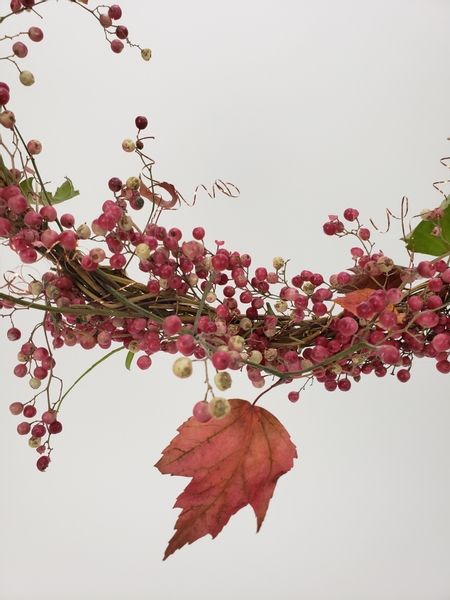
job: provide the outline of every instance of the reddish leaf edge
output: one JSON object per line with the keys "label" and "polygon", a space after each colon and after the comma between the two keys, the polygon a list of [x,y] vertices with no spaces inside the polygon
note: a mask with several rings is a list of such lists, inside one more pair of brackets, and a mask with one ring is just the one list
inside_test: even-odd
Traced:
{"label": "reddish leaf edge", "polygon": [[[292,469],[294,459],[298,457],[296,447],[292,442],[287,431],[277,418],[265,409],[240,399],[231,399],[231,412],[223,419],[213,419],[206,423],[200,423],[191,417],[178,428],[178,434],[162,452],[162,458],[154,465],[162,474],[179,475],[193,478],[176,500],[174,508],[182,508],[174,527],[175,533],[168,543],[163,559],[164,561],[177,550],[208,534],[215,538],[233,515],[250,503],[257,519],[257,533],[261,527],[279,478]],[[237,464],[226,484],[222,484],[227,463],[233,465],[233,459]],[[203,509],[201,502],[204,497],[216,493],[216,497]],[[218,477],[224,489],[217,491],[214,477]],[[220,463],[219,468],[214,460]]]}

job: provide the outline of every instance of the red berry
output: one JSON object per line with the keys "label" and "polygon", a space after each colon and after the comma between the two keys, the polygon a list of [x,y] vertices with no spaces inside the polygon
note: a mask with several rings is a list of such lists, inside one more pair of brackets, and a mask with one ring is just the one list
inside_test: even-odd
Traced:
{"label": "red berry", "polygon": [[43,437],[46,433],[46,428],[44,425],[40,424],[35,424],[31,430],[31,435],[36,438],[39,438]]}
{"label": "red berry", "polygon": [[61,432],[63,428],[62,424],[58,421],[55,420],[54,422],[48,425],[48,429],[50,434],[57,434]]}
{"label": "red berry", "polygon": [[1,86],[0,87],[0,105],[5,105],[9,102],[10,98],[10,93],[8,88]]}
{"label": "red berry", "polygon": [[135,120],[135,123],[136,127],[140,130],[145,130],[148,125],[148,119],[144,116],[137,116]]}
{"label": "red berry", "polygon": [[122,14],[122,10],[120,6],[118,5],[111,5],[108,10],[108,14],[112,20],[118,20],[121,18]]}
{"label": "red berry", "polygon": [[27,422],[21,422],[17,427],[17,431],[19,434],[20,435],[27,435],[30,431],[31,427],[29,423]]}
{"label": "red berry", "polygon": [[118,25],[116,29],[116,35],[119,39],[123,39],[122,40],[127,38],[129,33],[127,27],[123,26],[124,25]]}
{"label": "red berry", "polygon": [[12,48],[13,52],[18,58],[22,58],[26,57],[28,53],[28,49],[26,45],[23,43],[18,41],[13,44]]}
{"label": "red berry", "polygon": [[121,53],[124,48],[124,45],[120,39],[115,39],[111,41],[111,50],[115,53]]}
{"label": "red berry", "polygon": [[48,466],[51,461],[51,459],[47,456],[41,456],[38,460],[36,464],[39,471],[44,472]]}

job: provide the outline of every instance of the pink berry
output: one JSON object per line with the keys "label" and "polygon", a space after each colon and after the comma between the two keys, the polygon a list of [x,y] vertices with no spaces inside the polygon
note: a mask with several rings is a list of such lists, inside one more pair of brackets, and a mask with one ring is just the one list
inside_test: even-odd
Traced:
{"label": "pink berry", "polygon": [[112,39],[110,46],[111,46],[111,50],[115,53],[121,53],[124,48],[124,45],[120,39],[114,39],[113,41]]}
{"label": "pink berry", "polygon": [[291,391],[290,393],[289,391],[288,397],[289,401],[293,403],[297,402],[299,398],[299,392],[295,391]]}
{"label": "pink berry", "polygon": [[394,346],[385,344],[385,345],[380,346],[377,350],[378,355],[384,364],[394,364],[398,362],[400,355],[398,349]]}
{"label": "pink berry", "polygon": [[101,13],[99,17],[100,24],[105,28],[107,28],[111,26],[112,24],[112,19],[108,14],[104,13]]}
{"label": "pink berry", "polygon": [[205,236],[205,231],[203,227],[197,227],[193,229],[192,234],[195,240],[202,240]]}
{"label": "pink berry", "polygon": [[23,43],[18,41],[13,44],[12,48],[13,52],[18,58],[22,58],[26,57],[28,53],[28,49],[26,45]]}
{"label": "pink berry", "polygon": [[357,209],[349,208],[344,211],[343,215],[345,219],[351,222],[357,219],[359,215],[359,211]]}
{"label": "pink berry", "polygon": [[17,427],[17,431],[19,434],[20,435],[27,435],[30,431],[31,427],[29,423],[27,422],[21,422]]}
{"label": "pink berry", "polygon": [[22,414],[24,408],[22,403],[20,402],[15,402],[10,405],[9,409],[11,413],[11,414],[16,415]]}
{"label": "pink berry", "polygon": [[108,11],[108,15],[114,20],[118,20],[121,18],[122,14],[122,10],[120,6],[115,4],[109,7]]}
{"label": "pink berry", "polygon": [[78,239],[74,231],[66,230],[59,235],[59,243],[61,247],[68,251],[72,251],[77,247]]}
{"label": "pink berry", "polygon": [[138,367],[142,370],[146,370],[151,366],[152,362],[151,358],[147,355],[143,355],[138,358],[136,363]]}
{"label": "pink berry", "polygon": [[8,340],[12,341],[16,341],[20,339],[21,337],[21,332],[18,328],[12,327],[7,332],[7,336]]}
{"label": "pink berry", "polygon": [[16,213],[22,213],[27,210],[29,206],[27,201],[23,195],[19,194],[13,196],[8,199],[8,208],[12,211]]}
{"label": "pink berry", "polygon": [[44,36],[43,32],[40,28],[36,27],[30,27],[28,31],[28,35],[32,42],[41,42]]}
{"label": "pink berry", "polygon": [[60,221],[62,226],[66,228],[70,228],[74,227],[75,223],[75,219],[73,215],[71,214],[66,213],[61,216]]}
{"label": "pink berry", "polygon": [[57,217],[57,213],[56,209],[52,206],[48,205],[42,207],[39,211],[41,215],[46,221],[51,222],[55,221]]}
{"label": "pink berry", "polygon": [[230,356],[229,352],[220,350],[213,354],[211,360],[214,367],[218,370],[224,370],[228,368],[230,364],[231,360],[231,356]]}
{"label": "pink berry", "polygon": [[38,256],[36,251],[32,248],[27,248],[19,252],[19,257],[21,261],[25,264],[31,264],[37,261]]}
{"label": "pink berry", "polygon": [[436,268],[434,266],[430,261],[421,261],[417,266],[417,271],[420,276],[426,278],[430,278],[434,276],[436,272]]}
{"label": "pink berry", "polygon": [[12,226],[9,220],[8,220],[4,218],[0,218],[0,237],[8,237],[11,231]]}
{"label": "pink berry", "polygon": [[163,322],[162,327],[163,332],[168,336],[173,336],[177,334],[181,331],[183,325],[181,319],[175,315],[171,315],[173,316],[166,317]]}
{"label": "pink berry", "polygon": [[201,423],[207,422],[212,418],[209,409],[209,404],[205,401],[200,401],[195,404],[193,408],[193,415],[196,420]]}
{"label": "pink berry", "polygon": [[42,415],[42,420],[45,424],[49,425],[55,421],[56,421],[57,417],[57,412],[54,410],[46,410]]}
{"label": "pink berry", "polygon": [[44,425],[40,424],[35,424],[31,430],[31,433],[32,437],[39,438],[43,437],[46,433],[46,428]]}

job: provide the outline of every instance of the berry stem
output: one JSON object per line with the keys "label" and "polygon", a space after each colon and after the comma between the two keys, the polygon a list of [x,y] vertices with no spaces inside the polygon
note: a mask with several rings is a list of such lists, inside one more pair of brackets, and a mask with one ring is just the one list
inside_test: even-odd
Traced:
{"label": "berry stem", "polygon": [[114,354],[124,349],[123,346],[113,350],[93,364],[80,376],[76,380],[68,389],[62,396],[55,408],[56,412],[59,412],[62,403],[65,398],[74,387],[89,373],[96,367]]}

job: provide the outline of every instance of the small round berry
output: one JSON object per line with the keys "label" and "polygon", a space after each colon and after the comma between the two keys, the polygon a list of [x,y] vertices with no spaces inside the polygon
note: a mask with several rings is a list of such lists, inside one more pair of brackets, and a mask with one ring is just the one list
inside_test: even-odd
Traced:
{"label": "small round berry", "polygon": [[6,110],[1,113],[0,114],[0,125],[1,125],[7,129],[13,129],[14,125],[16,121],[15,116],[13,112],[9,110]]}
{"label": "small round berry", "polygon": [[213,355],[211,359],[213,365],[217,370],[221,371],[226,369],[230,366],[231,358],[229,352],[222,350],[217,350]]}
{"label": "small round berry", "polygon": [[162,324],[162,329],[166,336],[173,336],[178,334],[181,330],[183,325],[181,319],[177,315],[173,315],[165,318]]}
{"label": "small round berry", "polygon": [[180,357],[174,362],[173,367],[173,372],[177,377],[181,378],[185,378],[190,377],[193,371],[193,367],[191,359],[187,357]]}
{"label": "small round berry", "polygon": [[21,337],[21,331],[17,328],[15,327],[11,327],[7,332],[7,336],[8,340],[12,341],[16,341],[20,339]]}
{"label": "small round berry", "polygon": [[130,139],[125,139],[122,143],[122,149],[126,152],[133,152],[135,149],[135,143]]}
{"label": "small round berry", "polygon": [[35,438],[39,438],[43,437],[46,433],[46,428],[44,425],[40,424],[35,424],[31,430],[31,435]]}
{"label": "small round berry", "polygon": [[122,10],[120,6],[116,4],[109,6],[108,13],[109,17],[114,20],[118,20],[121,18],[122,14]]}
{"label": "small round berry", "polygon": [[150,357],[147,355],[143,355],[138,358],[136,363],[138,367],[142,370],[147,370],[152,365],[152,361]]}
{"label": "small round berry", "polygon": [[214,382],[217,388],[221,391],[225,391],[225,390],[230,388],[232,384],[232,380],[230,375],[227,371],[217,372],[214,378]]}
{"label": "small round berry", "polygon": [[46,411],[42,414],[42,420],[45,424],[49,425],[55,421],[56,421],[57,417],[57,411],[51,409]]}
{"label": "small round berry", "polygon": [[18,58],[22,58],[26,57],[28,53],[28,49],[26,45],[23,43],[18,41],[13,44],[12,48],[13,52]]}
{"label": "small round berry", "polygon": [[289,401],[293,403],[297,402],[299,399],[300,394],[296,391],[291,391],[290,393],[289,391],[288,397]]}
{"label": "small round berry", "polygon": [[40,28],[36,27],[30,27],[28,31],[28,35],[31,41],[36,42],[41,42],[44,36],[43,32]]}
{"label": "small round berry", "polygon": [[47,468],[48,467],[51,460],[48,456],[41,456],[37,461],[36,465],[39,471],[44,472]]}
{"label": "small round berry", "polygon": [[58,421],[56,419],[53,423],[49,424],[48,429],[50,434],[57,434],[61,432],[63,428],[62,424]]}
{"label": "small round berry", "polygon": [[141,50],[141,56],[145,61],[149,61],[152,55],[151,49],[147,48],[145,48]]}
{"label": "small round berry", "polygon": [[41,153],[42,149],[42,145],[40,141],[33,139],[28,142],[27,145],[28,152],[32,155],[37,155]]}
{"label": "small round berry", "polygon": [[27,422],[21,422],[17,427],[17,431],[19,435],[27,435],[30,431],[31,427],[29,423]]}
{"label": "small round berry", "polygon": [[10,91],[6,87],[0,86],[0,105],[5,105],[9,102],[10,98]]}
{"label": "small round berry", "polygon": [[106,29],[112,25],[112,20],[110,16],[106,13],[102,13],[101,15],[100,13],[99,20],[100,24]]}
{"label": "small round berry", "polygon": [[200,401],[195,404],[193,408],[193,415],[196,420],[201,423],[207,422],[212,418],[209,409],[209,404],[205,401]]}
{"label": "small round berry", "polygon": [[285,265],[285,260],[281,257],[275,257],[272,262],[273,266],[274,269],[278,271],[278,270],[282,269]]}
{"label": "small round berry", "polygon": [[124,48],[124,46],[123,42],[119,39],[114,39],[113,41],[112,39],[110,46],[111,46],[111,50],[115,53],[121,53]]}
{"label": "small round berry", "polygon": [[10,405],[9,409],[11,413],[11,414],[16,415],[22,414],[24,408],[22,403],[20,402],[15,402]]}
{"label": "small round berry", "polygon": [[396,374],[398,380],[403,383],[408,382],[411,376],[409,371],[405,369],[400,369]]}
{"label": "small round berry", "polygon": [[26,405],[23,411],[24,417],[28,418],[32,418],[36,415],[37,411],[34,405]]}
{"label": "small round berry", "polygon": [[230,412],[231,408],[229,401],[227,399],[220,397],[214,397],[209,403],[208,407],[210,413],[212,417],[219,419],[223,418]]}
{"label": "small round berry", "polygon": [[29,384],[31,388],[36,390],[37,388],[38,390],[41,385],[41,381],[40,379],[36,377],[32,377],[29,381]]}
{"label": "small round berry", "polygon": [[35,437],[33,436],[29,438],[28,443],[31,448],[38,448],[41,444],[41,437]]}
{"label": "small round berry", "polygon": [[118,25],[116,29],[116,33],[115,31],[117,38],[118,38],[122,40],[127,38],[129,33],[127,27],[122,25]]}
{"label": "small round berry", "polygon": [[29,86],[33,85],[35,83],[35,79],[33,74],[29,71],[24,70],[20,73],[19,77],[20,81],[23,85],[28,87]]}

